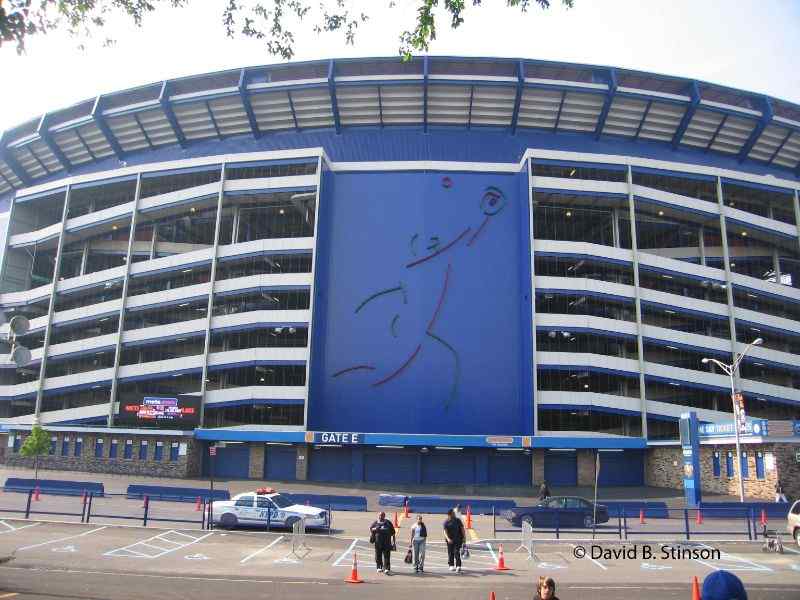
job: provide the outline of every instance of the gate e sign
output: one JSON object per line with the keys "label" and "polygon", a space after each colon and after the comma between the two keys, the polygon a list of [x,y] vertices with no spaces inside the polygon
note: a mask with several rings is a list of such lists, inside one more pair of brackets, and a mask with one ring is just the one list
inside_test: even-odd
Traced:
{"label": "gate e sign", "polygon": [[352,432],[317,432],[315,436],[318,439],[314,439],[317,443],[330,444],[357,445],[362,444],[361,434]]}

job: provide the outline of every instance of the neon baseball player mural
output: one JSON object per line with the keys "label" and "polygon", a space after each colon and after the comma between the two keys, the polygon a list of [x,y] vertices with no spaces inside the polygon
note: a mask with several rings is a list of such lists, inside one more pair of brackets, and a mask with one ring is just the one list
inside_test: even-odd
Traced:
{"label": "neon baseball player mural", "polygon": [[[374,371],[380,373],[379,377],[370,383],[372,387],[382,386],[399,377],[417,359],[423,348],[424,342],[431,341],[441,345],[452,355],[455,367],[453,381],[449,398],[445,403],[446,410],[457,396],[460,376],[460,360],[458,351],[447,340],[436,334],[436,324],[444,305],[454,268],[452,262],[448,261],[444,273],[437,303],[424,331],[420,333],[418,342],[412,353],[388,371],[373,364],[365,363],[353,365],[332,373],[333,378],[364,371]],[[443,244],[438,235],[431,236],[425,249],[426,254],[418,256],[419,233],[412,235],[409,243],[412,259],[405,265],[405,269],[413,269],[429,265],[455,247],[463,243],[469,248],[473,247],[492,219],[502,212],[506,205],[505,195],[498,187],[487,186],[480,199],[480,208],[483,218],[478,226],[467,226],[458,236]],[[407,304],[407,288],[404,282],[400,280],[399,285],[378,291],[368,296],[354,308],[356,315],[369,304],[382,297],[395,294],[402,298],[403,304]],[[398,338],[397,330],[401,315],[396,312],[388,323],[392,337]],[[442,186],[446,189],[450,189],[454,183],[448,176],[442,179]]]}

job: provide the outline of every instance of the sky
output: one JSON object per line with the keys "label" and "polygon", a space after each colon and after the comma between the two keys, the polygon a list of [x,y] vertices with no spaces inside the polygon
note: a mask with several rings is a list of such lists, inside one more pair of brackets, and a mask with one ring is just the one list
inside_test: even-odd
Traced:
{"label": "sky", "polygon": [[[464,25],[452,31],[443,11],[439,10],[438,37],[430,47],[430,55],[449,55],[526,58],[606,65],[694,78],[800,103],[800,70],[794,65],[800,53],[800,0],[575,0],[575,8],[566,10],[555,0],[548,12],[532,6],[524,16],[501,0],[483,0],[483,6],[467,8]],[[80,51],[77,40],[59,32],[29,41],[26,55],[18,56],[12,46],[5,43],[0,51],[0,69],[3,85],[0,103],[0,132],[37,116],[97,95],[171,78],[233,68],[282,62],[267,53],[261,41],[243,38],[227,39],[220,16],[227,0],[191,0],[187,9],[162,8],[147,17],[139,30],[123,19],[111,19],[106,29]],[[309,23],[296,31],[296,60],[397,55],[400,32],[413,27],[417,0],[395,0],[395,8],[389,8],[389,0],[346,0],[349,6],[368,11],[372,18],[360,27],[354,45],[346,45],[342,34],[315,35]],[[114,37],[115,47],[102,48],[101,39]]]}

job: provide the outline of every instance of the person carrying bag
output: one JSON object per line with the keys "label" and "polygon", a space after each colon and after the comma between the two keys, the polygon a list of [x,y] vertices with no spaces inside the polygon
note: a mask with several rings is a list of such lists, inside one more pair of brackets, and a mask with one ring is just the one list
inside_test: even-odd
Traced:
{"label": "person carrying bag", "polygon": [[416,573],[423,573],[426,547],[427,531],[422,515],[418,515],[416,523],[412,526],[410,544],[408,551],[405,558],[405,562],[409,564],[413,562]]}
{"label": "person carrying bag", "polygon": [[391,575],[391,552],[396,549],[395,542],[395,530],[391,522],[387,520],[384,511],[378,514],[378,519],[370,526],[370,542],[375,544],[375,550],[376,572],[386,572],[386,575]]}

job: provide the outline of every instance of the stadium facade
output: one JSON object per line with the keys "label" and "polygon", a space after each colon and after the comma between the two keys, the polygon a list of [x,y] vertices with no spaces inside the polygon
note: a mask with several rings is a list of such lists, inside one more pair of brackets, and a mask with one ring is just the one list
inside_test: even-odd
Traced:
{"label": "stadium facade", "polygon": [[[33,351],[30,364],[18,369],[7,359],[0,370],[0,417],[8,437],[5,460],[12,465],[25,430],[38,421],[52,433],[51,467],[196,476],[208,465],[207,445],[224,442],[214,466],[220,476],[330,481],[531,485],[545,477],[558,486],[591,480],[594,450],[602,451],[601,483],[634,486],[672,476],[680,414],[693,409],[704,423],[732,421],[731,380],[705,357],[728,363],[756,337],[764,343],[750,350],[735,381],[750,421],[768,419],[771,435],[750,435],[744,447],[754,484],[769,480],[794,438],[793,421],[800,413],[800,106],[770,97],[686,79],[604,67],[523,60],[428,57],[424,58],[337,60],[255,67],[172,80],[98,97],[16,127],[0,137],[0,197],[7,219],[0,304],[7,316],[28,316],[31,330],[18,340]],[[727,438],[706,449],[715,473],[731,459]]]}

